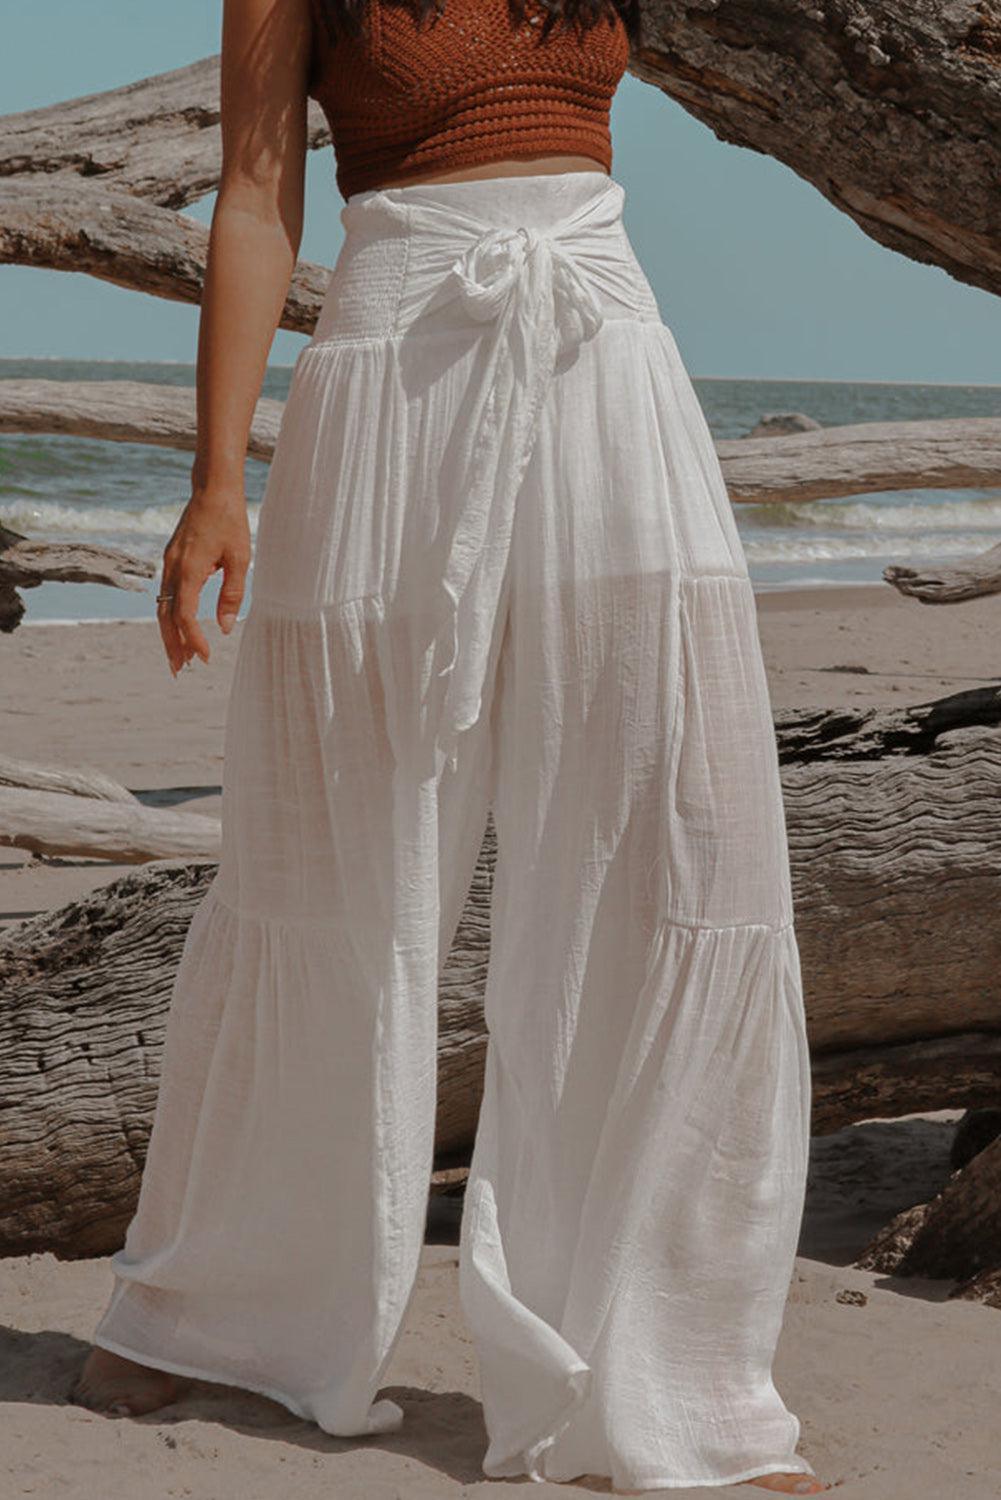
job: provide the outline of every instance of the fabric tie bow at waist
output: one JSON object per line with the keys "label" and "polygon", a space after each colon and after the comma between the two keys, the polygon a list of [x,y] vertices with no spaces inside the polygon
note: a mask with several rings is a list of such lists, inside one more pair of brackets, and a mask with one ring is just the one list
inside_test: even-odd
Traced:
{"label": "fabric tie bow at waist", "polygon": [[517,282],[525,276],[527,260],[539,255],[546,262],[541,269],[543,289],[550,287],[552,319],[560,347],[594,335],[602,321],[602,313],[592,289],[569,254],[544,231],[520,226],[516,228],[497,228],[484,233],[453,263],[452,274],[459,282],[462,301],[474,318],[483,321],[498,317]]}
{"label": "fabric tie bow at waist", "polygon": [[[445,279],[445,296],[453,292],[474,323],[482,323],[488,343],[481,348],[467,406],[472,415],[458,465],[452,452],[442,473],[443,492],[461,497],[441,580],[447,614],[435,642],[449,651],[448,661],[433,674],[426,689],[438,703],[434,732],[445,763],[456,767],[456,737],[479,719],[492,634],[511,546],[516,497],[533,448],[539,414],[560,354],[595,335],[604,319],[595,288],[604,278],[622,297],[629,275],[609,249],[609,230],[617,245],[623,188],[612,178],[579,209],[549,227],[490,226],[463,211],[428,203],[407,205],[411,226],[466,239],[465,249],[451,260]],[[440,698],[432,685],[446,679]]]}

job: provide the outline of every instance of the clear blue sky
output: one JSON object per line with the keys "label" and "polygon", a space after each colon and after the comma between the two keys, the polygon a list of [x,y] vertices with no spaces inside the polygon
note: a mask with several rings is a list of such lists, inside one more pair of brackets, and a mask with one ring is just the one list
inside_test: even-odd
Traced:
{"label": "clear blue sky", "polygon": [[[613,172],[626,189],[626,227],[693,376],[743,376],[1001,383],[1001,300],[878,246],[794,173],[761,154],[724,144],[659,90],[626,75],[612,107]],[[2,109],[15,111],[108,88],[218,52],[221,0],[180,0],[137,6],[134,0],[48,0],[42,5],[9,7],[4,15],[0,86]],[[126,291],[85,275],[0,266],[0,356],[194,360],[197,308]],[[311,154],[303,257],[331,265],[342,240],[330,147]],[[271,360],[290,364],[305,338],[281,330],[272,347]],[[209,197],[187,211],[207,221],[213,201]]]}

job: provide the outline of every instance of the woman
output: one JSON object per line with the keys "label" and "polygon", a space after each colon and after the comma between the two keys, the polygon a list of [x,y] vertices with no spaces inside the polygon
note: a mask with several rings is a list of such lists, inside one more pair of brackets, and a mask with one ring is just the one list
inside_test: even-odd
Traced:
{"label": "woman", "polygon": [[226,723],[221,865],[188,931],[171,1006],[157,1107],[138,1204],[76,1395],[89,1406],[136,1412],[162,1407],[198,1376],[261,1391],[340,1437],[399,1427],[403,1409],[375,1396],[397,1343],[418,1270],[434,1141],[437,990],[491,807],[499,849],[492,893],[486,1077],[460,1237],[460,1297],[480,1360],[489,1474],[565,1480],[596,1473],[627,1490],[743,1482],[790,1494],[824,1489],[795,1447],[800,1429],[770,1379],[800,1220],[808,1144],[810,1083],[776,749],[748,572],[704,416],[622,225],[623,190],[610,174],[609,105],[638,29],[626,0],[445,0],[225,0],[222,64],[223,176],[213,221],[198,347],[198,439],[191,498],[165,552],[159,621],[171,670],[210,653],[195,610],[206,577],[222,568],[218,624],[233,628],[250,554],[242,475],[248,427],[301,238],[307,96],[319,100],[331,124],[346,235],[313,336],[298,357],[260,516],[252,603],[242,633]]}

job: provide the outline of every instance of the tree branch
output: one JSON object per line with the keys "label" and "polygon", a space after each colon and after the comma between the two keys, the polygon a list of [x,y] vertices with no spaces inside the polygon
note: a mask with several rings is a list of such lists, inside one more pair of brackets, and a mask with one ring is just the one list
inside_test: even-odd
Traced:
{"label": "tree branch", "polygon": [[724,140],[768,154],[792,168],[875,240],[918,261],[938,265],[957,279],[996,293],[1001,289],[1001,34],[995,5],[977,0],[787,0],[644,0],[642,36],[631,71],[663,89]]}

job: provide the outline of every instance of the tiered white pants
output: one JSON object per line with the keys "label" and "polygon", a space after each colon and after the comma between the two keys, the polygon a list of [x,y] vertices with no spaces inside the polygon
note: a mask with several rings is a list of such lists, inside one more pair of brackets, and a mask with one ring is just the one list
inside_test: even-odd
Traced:
{"label": "tiered white pants", "polygon": [[623,187],[599,170],[398,187],[355,194],[341,211],[346,236],[314,336],[298,358],[261,512],[251,606],[242,630],[226,726],[221,865],[189,928],[169,1015],[158,1102],[140,1194],[95,1342],[152,1366],[256,1389],[341,1437],[398,1427],[401,1406],[376,1396],[401,1330],[419,1265],[434,1144],[437,987],[492,806],[499,841],[493,892],[485,1089],[462,1219],[459,1293],[478,1356],[489,1445],[484,1473],[561,1480],[598,1473],[624,1489],[723,1484],[778,1469],[813,1472],[770,1374],[800,1227],[809,1139],[810,1078],[776,746],[748,572],[706,421],[622,224]]}

